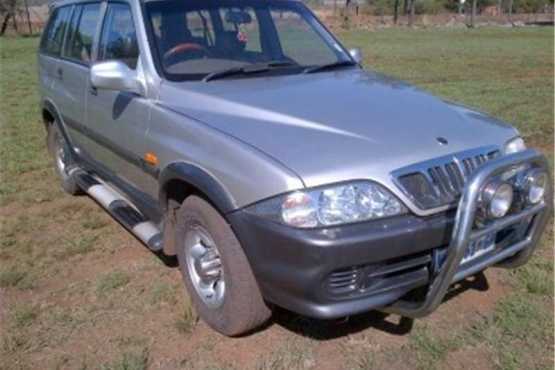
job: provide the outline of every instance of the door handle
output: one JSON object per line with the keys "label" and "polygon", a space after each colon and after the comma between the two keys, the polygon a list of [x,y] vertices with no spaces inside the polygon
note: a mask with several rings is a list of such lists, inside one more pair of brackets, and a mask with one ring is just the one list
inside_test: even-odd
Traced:
{"label": "door handle", "polygon": [[94,96],[97,96],[98,94],[98,89],[96,87],[91,85],[89,88],[89,93]]}

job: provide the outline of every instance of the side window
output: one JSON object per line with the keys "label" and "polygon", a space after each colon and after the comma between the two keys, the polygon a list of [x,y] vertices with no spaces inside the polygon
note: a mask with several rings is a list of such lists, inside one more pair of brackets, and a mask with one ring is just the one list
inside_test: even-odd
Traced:
{"label": "side window", "polygon": [[202,45],[207,46],[214,46],[214,31],[212,23],[210,17],[210,15],[207,11],[203,10],[201,11],[190,12],[186,14],[185,24],[187,25],[189,35],[193,41]]}
{"label": "side window", "polygon": [[41,43],[41,52],[49,55],[56,56],[60,56],[65,33],[71,12],[71,5],[57,9],[53,14]]}
{"label": "side window", "polygon": [[124,62],[132,69],[136,68],[139,52],[132,12],[129,6],[125,4],[109,4],[106,14],[99,46],[99,60],[118,60]]}
{"label": "side window", "polygon": [[66,44],[65,57],[89,64],[90,64],[92,56],[92,49],[94,38],[99,20],[100,12],[100,3],[92,3],[77,7],[72,20],[68,40]]}

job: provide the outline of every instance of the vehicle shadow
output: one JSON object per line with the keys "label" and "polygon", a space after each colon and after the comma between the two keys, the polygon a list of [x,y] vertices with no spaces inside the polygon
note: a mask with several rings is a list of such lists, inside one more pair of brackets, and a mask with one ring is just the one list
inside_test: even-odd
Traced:
{"label": "vehicle shadow", "polygon": [[[273,313],[272,320],[265,326],[278,325],[298,334],[317,340],[323,341],[330,340],[364,331],[365,330],[371,328],[393,335],[400,336],[410,333],[413,327],[414,320],[409,318],[389,314],[378,311],[374,311],[337,320],[321,320],[304,317],[281,308],[275,307]],[[444,303],[469,290],[485,291],[489,290],[489,285],[483,271],[475,275],[461,281],[452,286],[445,298],[443,302]],[[421,291],[420,294],[416,293],[421,300],[422,296]]]}
{"label": "vehicle shadow", "polygon": [[[274,325],[278,325],[294,333],[320,341],[330,340],[361,332],[371,328],[393,335],[398,336],[409,334],[412,330],[414,323],[413,319],[377,311],[372,311],[365,313],[335,320],[322,320],[305,317],[274,305],[271,319],[263,326],[243,335],[248,336],[265,330]],[[490,286],[484,273],[480,272],[454,284],[447,293],[442,304],[470,290],[485,292],[489,290]],[[178,262],[176,256],[168,256],[161,252],[153,252],[167,267],[178,268]],[[409,299],[423,299],[425,290],[411,292]]]}

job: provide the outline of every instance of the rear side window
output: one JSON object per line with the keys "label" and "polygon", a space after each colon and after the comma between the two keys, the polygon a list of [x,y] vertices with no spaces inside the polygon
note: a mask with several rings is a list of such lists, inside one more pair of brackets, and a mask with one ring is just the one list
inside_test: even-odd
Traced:
{"label": "rear side window", "polygon": [[100,15],[100,3],[92,3],[76,7],[70,29],[68,33],[68,40],[66,43],[65,57],[71,59],[88,64],[90,64],[92,57],[92,50],[94,38],[98,26]]}
{"label": "rear side window", "polygon": [[67,6],[56,9],[52,15],[42,40],[41,47],[41,52],[53,56],[60,56],[65,33],[68,25],[71,12],[71,6]]}
{"label": "rear side window", "polygon": [[106,14],[99,46],[99,60],[118,60],[126,64],[132,69],[136,68],[139,52],[132,12],[129,6],[125,4],[116,3],[114,4],[109,4]]}

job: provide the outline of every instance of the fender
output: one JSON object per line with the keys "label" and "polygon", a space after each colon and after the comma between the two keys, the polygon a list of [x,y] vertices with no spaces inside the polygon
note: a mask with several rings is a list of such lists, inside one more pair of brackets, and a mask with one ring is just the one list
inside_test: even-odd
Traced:
{"label": "fender", "polygon": [[74,146],[65,128],[64,121],[63,123],[62,117],[59,112],[54,103],[49,100],[43,100],[42,105],[43,109],[48,111],[54,118],[57,126],[65,141],[65,142],[69,144],[68,146],[73,157],[73,158],[77,158],[78,156],[74,149]]}
{"label": "fender", "polygon": [[211,202],[215,205],[218,210],[224,214],[230,213],[238,208],[228,191],[211,174],[199,167],[189,163],[183,162],[175,162],[170,164],[162,170],[158,178],[160,191],[159,196],[160,208],[165,213],[167,206],[167,192],[166,185],[173,180],[180,180],[193,186],[205,194]]}

